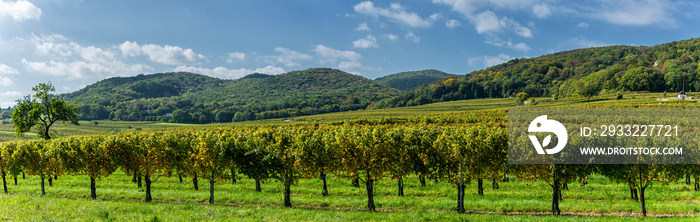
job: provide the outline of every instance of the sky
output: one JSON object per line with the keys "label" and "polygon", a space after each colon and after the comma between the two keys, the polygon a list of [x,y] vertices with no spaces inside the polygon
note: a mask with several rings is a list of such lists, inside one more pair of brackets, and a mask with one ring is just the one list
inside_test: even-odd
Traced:
{"label": "sky", "polygon": [[700,3],[689,0],[591,0],[575,1],[553,0],[438,0],[382,1],[288,0],[210,0],[206,1],[140,0],[100,1],[88,0],[0,0],[0,108],[14,106],[16,100],[31,93],[31,87],[43,82],[52,82],[58,93],[72,92],[109,77],[179,71],[192,72],[225,79],[236,79],[251,73],[277,74],[316,67],[334,68],[373,79],[398,72],[431,69],[462,75],[517,58],[529,58],[566,50],[613,45],[649,46],[699,37]]}

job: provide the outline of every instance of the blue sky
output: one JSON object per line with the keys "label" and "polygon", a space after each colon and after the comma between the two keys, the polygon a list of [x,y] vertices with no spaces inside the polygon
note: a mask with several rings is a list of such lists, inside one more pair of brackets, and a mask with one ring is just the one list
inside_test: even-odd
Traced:
{"label": "blue sky", "polygon": [[238,1],[154,1],[0,0],[0,107],[6,108],[24,95],[30,94],[30,88],[40,82],[53,82],[59,93],[71,92],[108,77],[176,71],[188,71],[226,79],[235,79],[254,72],[276,74],[313,67],[336,68],[372,79],[397,72],[427,69],[436,69],[455,74],[465,74],[516,58],[531,57],[572,49],[611,45],[627,45],[648,46],[674,41],[700,37],[698,27],[700,3],[692,1],[656,0],[633,1],[629,0],[543,1],[517,0],[337,1],[333,0],[265,1],[246,0]]}

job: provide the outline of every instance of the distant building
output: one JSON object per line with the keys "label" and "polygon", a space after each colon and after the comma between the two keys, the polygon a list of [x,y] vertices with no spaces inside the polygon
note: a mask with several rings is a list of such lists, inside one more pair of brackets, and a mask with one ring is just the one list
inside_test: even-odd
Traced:
{"label": "distant building", "polygon": [[174,115],[171,113],[167,113],[162,116],[166,117],[171,117]]}
{"label": "distant building", "polygon": [[685,100],[686,99],[686,95],[684,91],[682,91],[678,94],[678,98],[682,100]]}

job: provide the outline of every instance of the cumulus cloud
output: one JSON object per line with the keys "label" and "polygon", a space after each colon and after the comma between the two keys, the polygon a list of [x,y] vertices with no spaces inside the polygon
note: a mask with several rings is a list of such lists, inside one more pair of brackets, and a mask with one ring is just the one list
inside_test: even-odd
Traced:
{"label": "cumulus cloud", "polygon": [[361,23],[353,30],[360,31],[370,31],[372,30],[368,27],[367,23]]}
{"label": "cumulus cloud", "polygon": [[318,55],[320,59],[321,63],[334,63],[338,60],[343,60],[356,61],[361,59],[361,55],[353,51],[343,51],[335,49],[322,45],[317,45],[314,50]]}
{"label": "cumulus cloud", "polygon": [[[515,1],[493,0],[485,0],[481,1],[473,0],[433,0],[433,3],[444,4],[451,6],[453,10],[463,14],[474,26],[474,27],[479,34],[492,34],[497,32],[501,32],[505,30],[511,30],[522,37],[531,38],[533,35],[530,29],[521,25],[516,21],[508,17],[500,17],[490,10],[485,10],[478,12],[482,8],[488,7],[488,6],[513,10],[518,10],[527,8],[535,3],[534,1]],[[540,12],[543,10],[540,6],[537,11]]]}
{"label": "cumulus cloud", "polygon": [[544,18],[548,17],[552,14],[552,10],[548,5],[544,4],[540,4],[532,7],[532,10],[533,14],[539,18]]}
{"label": "cumulus cloud", "polygon": [[376,38],[371,35],[368,35],[364,38],[362,38],[355,41],[353,41],[353,47],[358,48],[376,48],[378,47]]}
{"label": "cumulus cloud", "polygon": [[237,61],[241,61],[245,60],[245,56],[246,57],[245,53],[239,52],[235,52],[231,53],[228,53],[228,56],[227,63],[232,63]]}
{"label": "cumulus cloud", "polygon": [[452,28],[450,29],[458,27],[462,24],[458,21],[453,19],[446,21],[445,25],[447,26],[445,27]]}
{"label": "cumulus cloud", "polygon": [[502,53],[496,56],[490,56],[476,57],[468,59],[468,63],[473,66],[473,65],[477,65],[482,64],[486,67],[490,67],[493,66],[509,61],[513,59],[514,58],[510,56]]}
{"label": "cumulus cloud", "polygon": [[143,64],[128,64],[121,61],[117,56],[119,52],[115,47],[105,49],[93,46],[83,46],[77,43],[68,41],[66,38],[60,35],[54,34],[55,35],[35,36],[29,41],[34,45],[37,54],[47,59],[43,61],[29,61],[25,58],[21,60],[26,69],[30,71],[35,71],[56,76],[66,77],[70,79],[81,79],[91,77],[103,78],[104,77],[130,75],[136,73],[141,73],[145,70],[151,70],[152,68]]}
{"label": "cumulus cloud", "polygon": [[589,24],[584,22],[581,22],[577,24],[577,27],[582,28],[588,28],[589,26]]}
{"label": "cumulus cloud", "polygon": [[392,41],[394,41],[398,40],[399,37],[395,35],[391,34],[388,34],[384,36],[386,37],[386,38]]}
{"label": "cumulus cloud", "polygon": [[354,8],[355,12],[368,15],[375,17],[385,17],[398,23],[412,27],[421,27],[423,28],[431,26],[433,21],[438,18],[436,14],[431,15],[428,19],[424,19],[415,13],[406,11],[405,8],[398,3],[391,3],[389,8],[375,7],[371,1],[365,1],[355,5]]}
{"label": "cumulus cloud", "polygon": [[408,33],[404,36],[407,40],[410,40],[414,42],[415,43],[419,43],[420,41],[420,37],[416,36],[414,33],[410,32]]}
{"label": "cumulus cloud", "polygon": [[213,69],[206,68],[200,67],[196,67],[183,65],[177,67],[172,71],[181,72],[188,72],[197,73],[220,78],[227,79],[237,79],[253,73],[259,73],[275,75],[285,73],[285,71],[282,67],[268,66],[252,70],[243,68],[239,69],[230,69],[223,67],[217,67]]}
{"label": "cumulus cloud", "polygon": [[25,0],[12,1],[8,1],[0,0],[0,18],[7,16],[11,17],[15,22],[22,21],[30,19],[34,19],[38,20],[42,13],[41,9],[40,9],[30,2]]}
{"label": "cumulus cloud", "polygon": [[204,55],[195,53],[192,49],[184,49],[180,47],[167,45],[163,46],[159,45],[151,44],[140,45],[135,42],[126,41],[119,46],[119,47],[123,55],[132,56],[146,55],[151,61],[166,65],[174,65],[197,64],[208,62],[208,60]]}
{"label": "cumulus cloud", "polygon": [[5,64],[0,63],[0,74],[18,74],[19,72],[15,69]]}
{"label": "cumulus cloud", "polygon": [[300,61],[313,59],[313,57],[307,54],[301,53],[287,48],[281,47],[276,47],[274,51],[278,54],[276,55],[266,57],[267,62],[273,64],[281,64],[287,67],[294,67],[301,66]]}
{"label": "cumulus cloud", "polygon": [[0,85],[3,86],[9,86],[13,84],[13,81],[10,79],[6,77],[0,77]]}

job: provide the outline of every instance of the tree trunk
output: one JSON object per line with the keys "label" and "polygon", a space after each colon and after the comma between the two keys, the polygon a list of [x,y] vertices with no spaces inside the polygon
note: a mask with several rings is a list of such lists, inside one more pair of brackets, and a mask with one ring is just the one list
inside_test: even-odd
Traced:
{"label": "tree trunk", "polygon": [[57,176],[58,173],[57,172],[54,176],[54,180],[57,180],[58,177]]}
{"label": "tree trunk", "polygon": [[690,185],[691,183],[691,179],[690,174],[686,174],[686,178],[685,176],[686,181],[686,185]]}
{"label": "tree trunk", "polygon": [[644,196],[645,187],[640,187],[640,200],[642,209],[642,213],[645,217],[647,212],[647,210],[646,212],[645,201],[645,194]]}
{"label": "tree trunk", "polygon": [[373,180],[369,179],[366,182],[366,187],[368,199],[368,203],[367,206],[369,211],[371,212],[375,212],[376,210],[373,197]]}
{"label": "tree trunk", "polygon": [[1,174],[2,179],[3,183],[4,193],[8,193],[8,191],[6,183],[6,175],[4,171],[2,172],[0,172]]}
{"label": "tree trunk", "polygon": [[352,186],[355,187],[359,187],[359,180],[358,178],[354,178],[352,181]]}
{"label": "tree trunk", "polygon": [[425,187],[426,186],[426,182],[425,177],[424,175],[419,175],[419,180],[421,184],[421,186]]}
{"label": "tree trunk", "polygon": [[45,190],[44,181],[44,177],[43,172],[42,174],[40,174],[41,184],[41,188],[42,194],[40,195],[45,195]]}
{"label": "tree trunk", "polygon": [[404,196],[404,185],[402,177],[399,177],[398,180],[398,194],[396,195],[400,196]]}
{"label": "tree trunk", "polygon": [[328,196],[327,182],[326,178],[326,174],[323,172],[321,172],[320,175],[320,179],[321,179],[323,183],[322,196]]}
{"label": "tree trunk", "polygon": [[495,178],[493,178],[492,183],[492,187],[495,191],[495,189],[499,189],[499,187],[498,180]]}
{"label": "tree trunk", "polygon": [[214,204],[214,182],[215,184],[214,177],[214,173],[211,174],[210,183],[210,193],[209,204]]}
{"label": "tree trunk", "polygon": [[197,173],[195,173],[193,179],[192,179],[194,187],[194,190],[198,190],[198,184]]}
{"label": "tree trunk", "polygon": [[559,189],[560,185],[559,183],[559,179],[555,176],[554,180],[552,202],[552,211],[553,215],[560,215],[559,202],[560,198],[559,196],[560,194]]}
{"label": "tree trunk", "polygon": [[145,201],[147,202],[151,202],[152,201],[151,190],[151,181],[150,176],[149,174],[145,174],[144,177],[146,185],[146,197]]}
{"label": "tree trunk", "polygon": [[261,187],[260,180],[256,179],[255,180],[255,186],[256,192],[261,192]]}
{"label": "tree trunk", "polygon": [[[694,190],[696,191],[700,191],[700,184],[698,180],[700,178],[696,177],[694,179],[695,183],[694,181]],[[15,180],[16,182],[16,179]]]}
{"label": "tree trunk", "polygon": [[134,173],[132,177],[132,182],[135,183],[137,182],[137,173]]}
{"label": "tree trunk", "polygon": [[569,190],[568,185],[568,183],[564,183],[562,184],[563,190],[567,190],[568,191]]}
{"label": "tree trunk", "polygon": [[631,196],[631,200],[639,201],[638,192],[638,190],[636,188],[630,187]]}
{"label": "tree trunk", "polygon": [[458,184],[458,204],[457,209],[458,213],[465,213],[464,202],[465,186],[463,183],[459,183],[461,184]]}
{"label": "tree trunk", "polygon": [[96,198],[96,187],[95,180],[92,176],[90,179],[91,183],[91,197],[94,201]]}
{"label": "tree trunk", "polygon": [[504,173],[504,176],[502,182],[509,182],[509,178],[507,174]]}
{"label": "tree trunk", "polygon": [[140,174],[138,174],[137,177],[137,187],[140,188],[142,187],[142,178]]}
{"label": "tree trunk", "polygon": [[52,187],[52,182],[53,180],[51,175],[48,175],[49,186]]}
{"label": "tree trunk", "polygon": [[[15,176],[13,176],[14,180],[14,184],[16,187],[17,183],[17,180],[18,182],[16,174]],[[697,179],[696,180],[697,182]]]}
{"label": "tree trunk", "polygon": [[182,176],[180,175],[178,175],[179,181],[179,183],[182,183],[183,181]]}
{"label": "tree trunk", "polygon": [[235,169],[232,167],[230,168],[232,180],[232,184],[236,184],[237,181],[236,178],[237,177]]}
{"label": "tree trunk", "polygon": [[287,207],[292,207],[290,196],[291,191],[290,186],[291,188],[291,182],[285,182],[284,185],[284,206]]}
{"label": "tree trunk", "polygon": [[478,181],[478,195],[484,196],[482,195],[484,195],[483,190],[484,189],[483,186],[483,179],[479,178]]}
{"label": "tree trunk", "polygon": [[22,179],[27,179],[25,177],[25,173],[23,171],[22,173]]}

